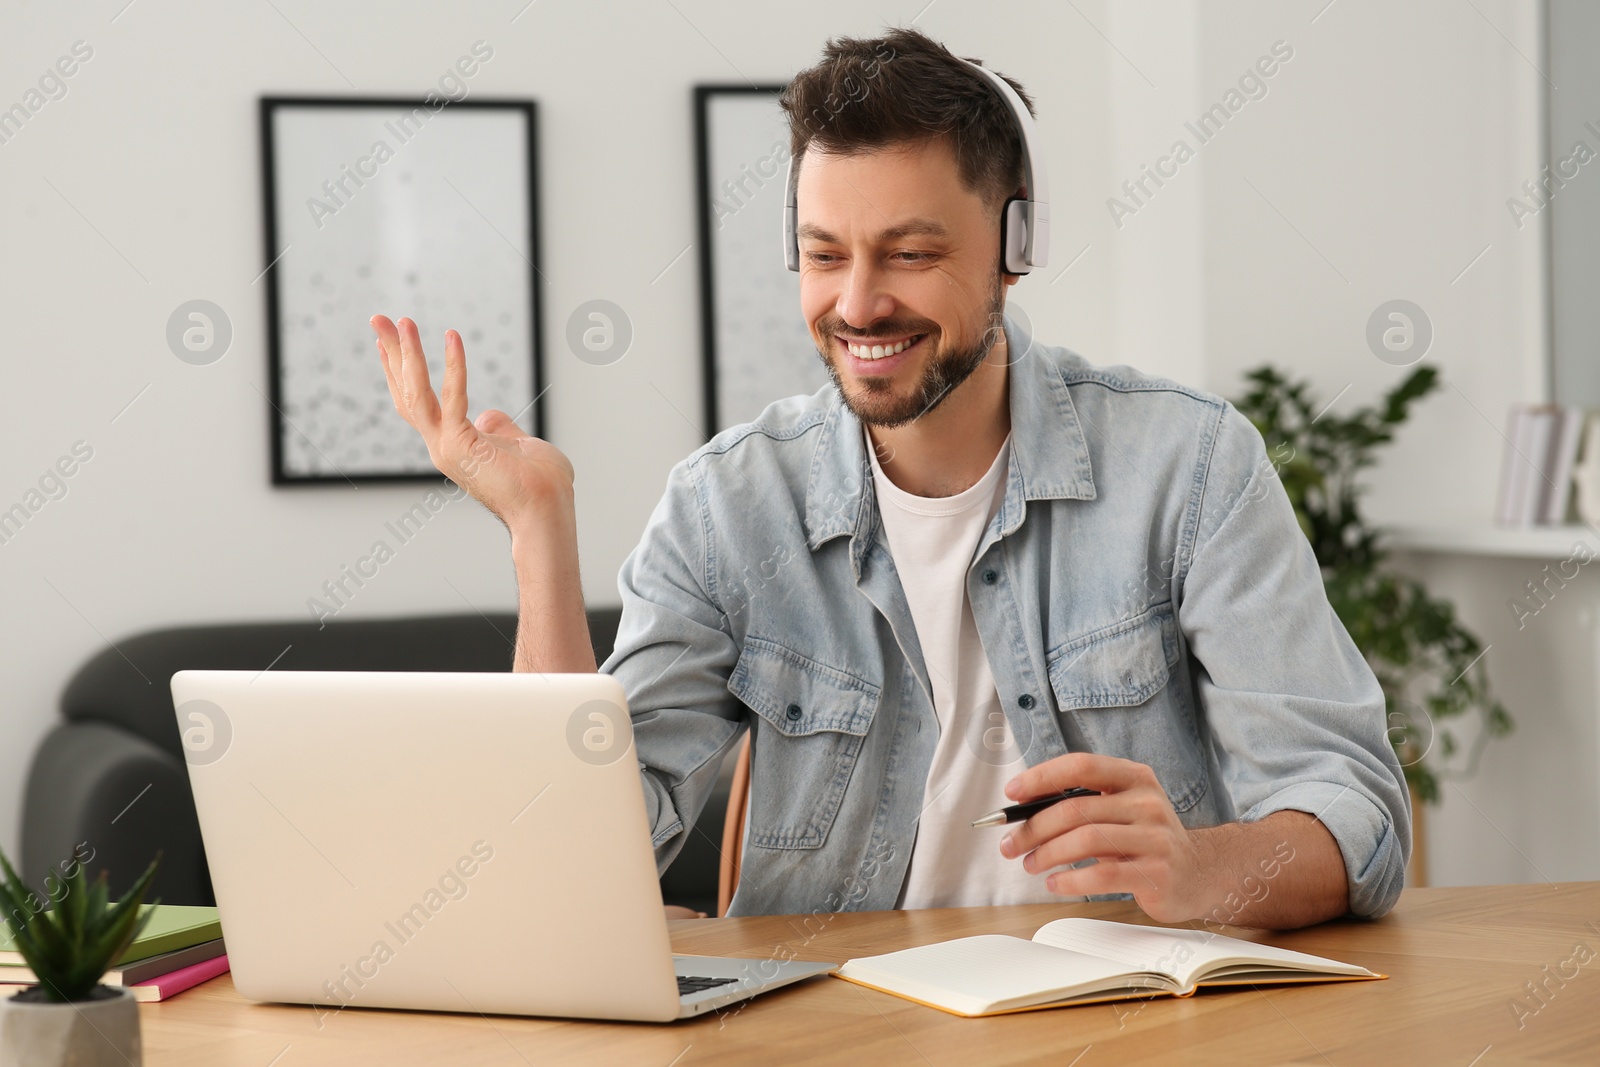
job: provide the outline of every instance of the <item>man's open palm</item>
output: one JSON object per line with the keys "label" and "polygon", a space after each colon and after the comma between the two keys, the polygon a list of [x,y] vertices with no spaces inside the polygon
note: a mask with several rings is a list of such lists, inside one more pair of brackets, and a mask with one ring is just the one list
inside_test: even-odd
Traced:
{"label": "man's open palm", "polygon": [[482,412],[475,423],[465,417],[468,407],[464,345],[456,330],[446,331],[446,366],[439,395],[433,392],[418,331],[413,320],[403,317],[396,323],[381,314],[369,320],[376,335],[387,382],[396,410],[422,437],[434,465],[515,530],[554,492],[571,493],[574,469],[563,453],[548,442],[525,433],[506,413],[492,409]]}

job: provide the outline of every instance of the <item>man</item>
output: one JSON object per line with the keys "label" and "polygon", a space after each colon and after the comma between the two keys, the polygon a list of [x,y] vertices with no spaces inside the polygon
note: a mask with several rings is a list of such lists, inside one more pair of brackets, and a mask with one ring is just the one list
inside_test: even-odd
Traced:
{"label": "man", "polygon": [[[1402,774],[1385,736],[1383,693],[1326,600],[1316,562],[1254,427],[1222,399],[1123,366],[1095,367],[1067,349],[1043,346],[1005,312],[999,205],[1022,190],[1016,123],[982,75],[918,32],[898,29],[877,40],[839,39],[784,92],[798,180],[801,309],[833,385],[773,404],[753,423],[727,430],[672,469],[665,493],[620,575],[623,622],[606,664],[627,690],[658,863],[670,864],[706,800],[724,756],[752,729],[751,805],[734,914],[1035,902],[1130,896],[1154,919],[1291,928],[1346,914],[1382,916],[1398,897],[1410,848],[1410,814]],[[578,575],[572,465],[494,410],[466,420],[465,358],[459,334],[446,333],[446,377],[434,398],[414,323],[372,319],[396,408],[425,438],[433,461],[509,526],[520,597],[516,670],[593,671]],[[1008,831],[971,828],[972,819],[1006,803],[1054,794],[1072,786],[1101,794],[1057,803]]]}

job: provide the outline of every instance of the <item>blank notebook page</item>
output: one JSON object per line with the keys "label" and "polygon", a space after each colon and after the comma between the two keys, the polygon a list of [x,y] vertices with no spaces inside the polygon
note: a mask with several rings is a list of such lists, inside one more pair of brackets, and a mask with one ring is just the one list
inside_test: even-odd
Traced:
{"label": "blank notebook page", "polygon": [[1129,970],[1150,970],[1173,974],[1185,987],[1193,981],[1191,977],[1217,961],[1242,956],[1262,960],[1267,965],[1365,975],[1366,969],[1316,956],[1232,938],[1201,930],[1175,930],[1080,918],[1067,918],[1048,923],[1035,933],[1035,942],[1082,953],[1090,953],[1118,961]]}
{"label": "blank notebook page", "polygon": [[986,1002],[1000,1002],[1060,988],[1114,978],[1127,970],[1122,964],[1006,935],[979,935],[885,954],[860,961],[862,969],[903,982],[910,989],[917,987],[945,990]]}

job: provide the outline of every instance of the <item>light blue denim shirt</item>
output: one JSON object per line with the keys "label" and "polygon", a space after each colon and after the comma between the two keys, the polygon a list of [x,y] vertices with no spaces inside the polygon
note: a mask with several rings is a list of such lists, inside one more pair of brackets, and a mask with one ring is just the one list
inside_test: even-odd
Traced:
{"label": "light blue denim shirt", "polygon": [[[1372,918],[1390,910],[1402,888],[1411,842],[1409,796],[1385,731],[1385,700],[1374,675],[1327,602],[1317,563],[1256,429],[1224,399],[1122,366],[1093,366],[1071,350],[1041,345],[1007,314],[1012,446],[1003,499],[966,574],[969,599],[1014,741],[1029,766],[1073,750],[1108,754],[1150,765],[1184,825],[1193,829],[1292,809],[1315,814],[1336,838],[1347,873],[1351,912]],[[921,649],[879,519],[861,426],[832,387],[773,403],[754,422],[726,430],[672,469],[664,495],[619,576],[623,612],[614,652],[600,668],[620,679],[628,698],[658,865],[664,870],[693,831],[720,838],[720,827],[694,828],[725,754],[752,728],[751,796],[741,874],[730,915],[893,908],[906,872],[939,728]],[[968,738],[974,760],[996,758],[992,735]]]}

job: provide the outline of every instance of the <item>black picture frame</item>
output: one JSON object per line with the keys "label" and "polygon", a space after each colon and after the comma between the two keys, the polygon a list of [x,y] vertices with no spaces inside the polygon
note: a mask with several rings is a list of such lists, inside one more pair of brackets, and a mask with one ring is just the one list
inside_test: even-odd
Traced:
{"label": "black picture frame", "polygon": [[[545,427],[543,345],[543,310],[541,304],[538,119],[537,101],[530,99],[489,98],[440,102],[440,97],[277,95],[261,95],[258,110],[263,182],[264,281],[268,366],[271,483],[275,486],[439,482],[443,476],[429,461],[414,430],[394,410],[385,385],[380,398],[366,397],[367,404],[387,406],[385,432],[394,435],[394,442],[414,441],[413,455],[399,470],[377,470],[357,464],[340,465],[322,454],[331,470],[308,471],[290,455],[285,438],[296,434],[317,453],[323,451],[291,422],[284,379],[289,366],[283,315],[293,310],[284,293],[285,259],[295,251],[292,243],[285,247],[285,228],[279,216],[280,166],[284,152],[275,135],[275,119],[296,108],[320,115],[339,109],[355,111],[393,110],[395,116],[425,113],[430,124],[443,114],[508,114],[520,117],[524,151],[512,155],[524,164],[525,193],[526,233],[504,233],[463,193],[456,191],[473,213],[471,217],[499,236],[479,240],[509,247],[526,269],[526,302],[527,391],[507,400],[498,382],[521,376],[520,341],[504,359],[509,370],[498,380],[485,376],[501,364],[489,354],[474,351],[471,322],[424,323],[420,314],[408,308],[351,308],[346,312],[352,331],[361,335],[365,356],[381,382],[382,371],[367,319],[372,310],[415,318],[422,328],[432,384],[437,392],[442,380],[444,328],[456,328],[463,334],[468,355],[470,418],[488,406],[504,409],[528,432],[541,437]],[[526,255],[513,240],[520,235],[526,242]],[[412,138],[426,133],[426,126],[410,132]],[[519,321],[508,309],[499,317]],[[369,411],[367,424],[380,426]],[[394,158],[410,138],[395,146]],[[381,171],[367,178],[391,177]]]}
{"label": "black picture frame", "polygon": [[[786,84],[699,84],[692,89],[696,144],[696,188],[700,261],[704,407],[706,436],[755,417],[763,403],[800,392],[810,392],[828,381],[798,305],[798,277],[784,267],[781,241],[783,204],[788,161],[787,122],[773,127],[783,146],[781,165],[769,176],[761,173],[774,159],[772,151],[751,155],[736,168],[716,165],[719,134],[749,141],[750,130],[719,128],[715,112],[718,102],[770,96],[773,114],[782,116],[776,100]],[[731,246],[718,214],[737,199],[741,227],[751,227]],[[744,287],[756,282],[737,307],[723,306],[729,281]],[[743,350],[724,342],[729,334],[753,339]],[[749,194],[747,199],[725,194],[730,181]],[[741,122],[765,122],[760,115],[742,117]],[[738,256],[737,263],[721,263],[731,252]]]}

